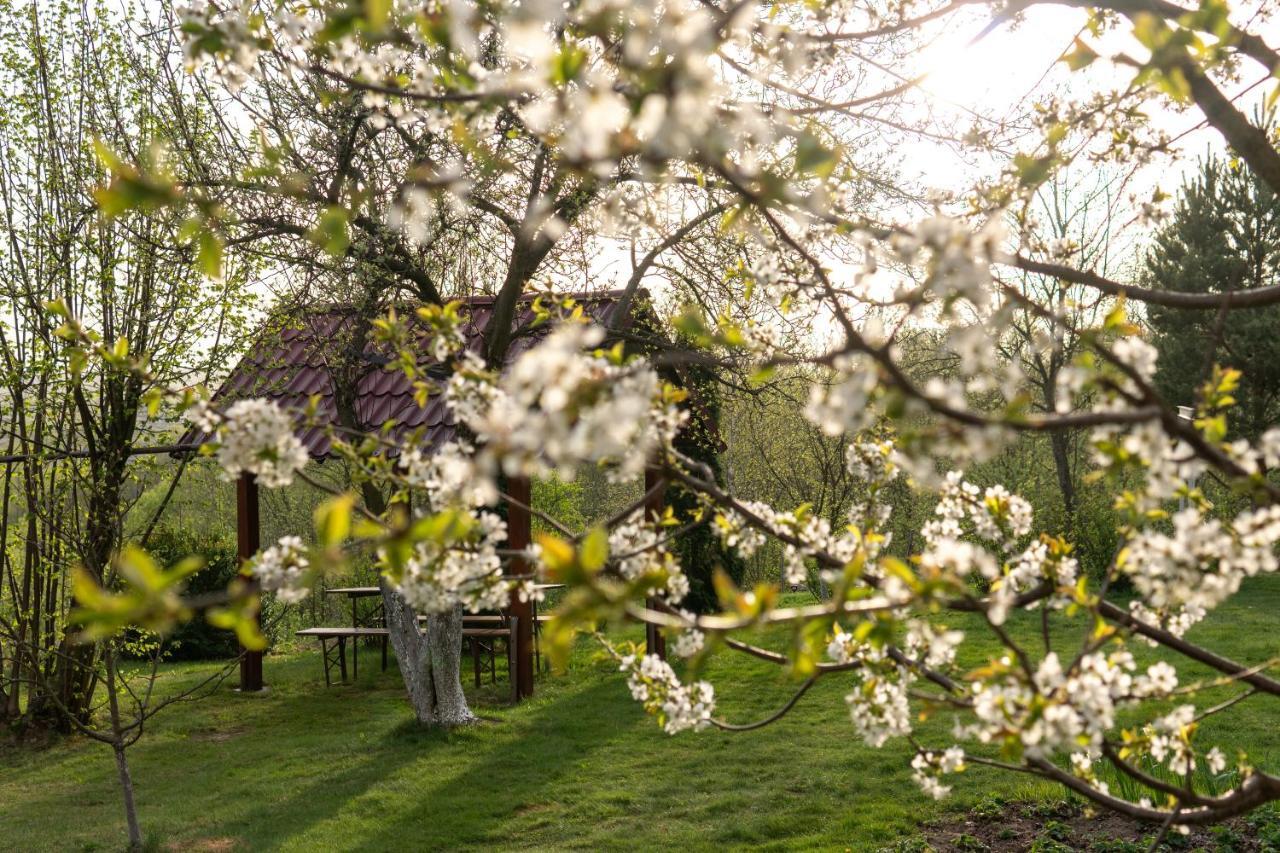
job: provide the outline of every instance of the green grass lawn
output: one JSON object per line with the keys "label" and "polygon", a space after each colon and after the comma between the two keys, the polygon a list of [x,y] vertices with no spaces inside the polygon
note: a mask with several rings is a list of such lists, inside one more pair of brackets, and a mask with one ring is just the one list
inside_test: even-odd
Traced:
{"label": "green grass lawn", "polygon": [[[446,734],[416,729],[395,669],[379,673],[369,650],[358,684],[325,689],[317,651],[267,657],[268,695],[242,698],[226,686],[209,698],[165,710],[130,754],[144,832],[157,843],[183,849],[369,850],[507,847],[613,849],[760,847],[872,850],[913,834],[921,821],[971,806],[991,794],[1032,798],[1056,796],[1054,788],[975,768],[957,778],[955,796],[939,805],[923,796],[909,779],[908,747],[899,741],[874,751],[853,736],[842,697],[847,688],[838,675],[820,684],[778,725],[757,732],[665,735],[630,698],[623,680],[583,645],[567,675],[541,677],[534,700],[510,708],[489,688],[473,698],[489,722]],[[38,751],[7,748],[0,753],[0,848],[23,850],[119,849],[125,836],[111,753],[100,745],[75,738]],[[1255,580],[1191,636],[1244,661],[1257,662],[1280,653],[1280,577]],[[710,667],[722,714],[739,723],[763,716],[784,701],[794,686],[775,667],[736,655],[720,654]],[[1247,746],[1260,767],[1280,771],[1276,701],[1255,697],[1207,729],[1225,751]],[[211,672],[211,665],[174,665],[163,678],[167,690]],[[924,726],[925,741],[943,743],[946,721],[934,720]],[[978,663],[996,647],[979,644],[964,663]],[[1180,664],[1184,681],[1203,670]],[[1028,623],[1013,626],[1029,638],[1036,627]]]}

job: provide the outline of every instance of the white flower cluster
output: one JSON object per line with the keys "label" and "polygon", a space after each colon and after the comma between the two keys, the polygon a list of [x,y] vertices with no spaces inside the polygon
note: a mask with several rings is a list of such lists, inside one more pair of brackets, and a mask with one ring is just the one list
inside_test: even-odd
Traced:
{"label": "white flower cluster", "polygon": [[935,512],[936,517],[925,524],[921,531],[926,541],[937,542],[946,539],[956,540],[971,532],[991,543],[1004,548],[1011,548],[1032,529],[1033,513],[1030,503],[1020,496],[1008,492],[1002,485],[989,486],[984,492],[977,486],[964,480],[961,472],[953,471],[948,473],[942,486]]}
{"label": "white flower cluster", "polygon": [[895,461],[893,443],[886,440],[853,441],[846,450],[846,468],[855,478],[871,484],[884,485],[894,481],[899,476],[900,470]]}
{"label": "white flower cluster", "polygon": [[998,261],[1007,261],[1009,257],[1005,247],[1007,237],[1002,218],[997,214],[975,231],[961,220],[943,216],[934,216],[920,222],[912,233],[895,235],[891,243],[900,260],[911,262],[922,251],[929,253],[927,284],[944,296],[961,295],[979,308],[987,307],[991,292],[991,265]]}
{"label": "white flower cluster", "polygon": [[1145,483],[1136,507],[1141,510],[1155,509],[1164,501],[1174,498],[1206,470],[1206,465],[1182,439],[1170,439],[1158,423],[1144,423],[1127,429],[1115,426],[1098,427],[1093,431],[1094,463],[1105,469],[1138,466],[1145,472]]}
{"label": "white flower cluster", "polygon": [[[1047,758],[1060,751],[1076,751],[1082,746],[1099,748],[1107,731],[1114,726],[1118,706],[1135,698],[1134,660],[1127,651],[1120,650],[1107,654],[1096,652],[1082,656],[1065,672],[1055,652],[1046,653],[1030,681],[1007,657],[1000,662],[1007,672],[1004,678],[972,682],[973,706],[977,722],[957,729],[963,734],[985,743],[999,740],[1010,734],[1016,735],[1028,756]],[[1150,672],[1142,687],[1149,689],[1152,683]]]}
{"label": "white flower cluster", "polygon": [[[823,553],[839,561],[847,561],[853,557],[861,543],[860,536],[852,531],[846,531],[838,536],[833,534],[830,523],[824,518],[794,511],[779,511],[764,502],[742,502],[743,507],[759,518],[768,533],[784,539],[783,554],[784,582],[790,585],[804,585],[808,576],[807,560]],[[754,534],[741,533],[739,538],[744,541],[754,538]],[[732,527],[717,531],[723,535]],[[828,572],[824,577],[832,578]],[[761,538],[756,544],[763,543]]]}
{"label": "white flower cluster", "polygon": [[1178,678],[1176,669],[1169,663],[1161,661],[1149,666],[1145,674],[1135,677],[1133,687],[1134,695],[1140,697],[1164,697],[1172,693],[1178,686]]}
{"label": "white flower cluster", "polygon": [[943,751],[921,751],[914,756],[911,763],[913,779],[925,793],[936,799],[943,799],[950,793],[951,787],[941,784],[940,777],[945,774],[960,772],[964,770],[964,750],[957,746],[952,746]]}
{"label": "white flower cluster", "polygon": [[[192,64],[208,62],[236,89],[255,73],[257,54],[269,45],[274,53],[299,65],[312,64],[370,86],[363,99],[374,127],[419,125],[445,136],[456,114],[436,100],[439,95],[475,96],[478,106],[468,111],[465,122],[479,139],[492,143],[499,109],[516,109],[521,124],[564,158],[602,174],[621,157],[640,155],[647,162],[679,157],[731,161],[749,178],[759,169],[751,150],[771,142],[786,118],[763,114],[752,98],[738,99],[717,52],[729,42],[776,65],[776,48],[756,47],[752,34],[770,31],[761,44],[777,45],[778,26],[757,20],[756,7],[745,3],[728,15],[716,14],[694,0],[631,3],[606,0],[567,4],[542,0],[497,6],[481,15],[473,3],[443,2],[419,11],[404,4],[390,4],[395,43],[351,33],[321,41],[316,35],[324,15],[285,9],[268,20],[250,3],[216,10],[197,0],[181,13],[187,51]],[[790,71],[805,66],[797,42],[786,51]]]}
{"label": "white flower cluster", "polygon": [[614,463],[616,477],[625,478],[639,474],[654,453],[672,439],[684,419],[674,404],[664,399],[661,381],[650,367],[614,365],[604,358],[585,352],[604,341],[603,328],[570,322],[557,327],[543,341],[519,357],[504,376],[494,380],[473,359],[454,374],[446,391],[448,401],[460,420],[472,430],[483,448],[478,456],[481,472],[491,471],[499,462],[507,475],[532,475],[554,470],[560,478],[571,479],[582,464]]}
{"label": "white flower cluster", "polygon": [[851,502],[848,513],[849,523],[860,531],[869,557],[873,558],[891,542],[892,533],[887,528],[892,510],[891,505],[882,499],[882,491],[900,476],[901,469],[897,462],[899,455],[891,441],[853,441],[846,450],[846,466],[851,475],[862,482],[863,490]]}
{"label": "white flower cluster", "polygon": [[920,566],[934,574],[962,578],[977,574],[988,580],[994,580],[999,574],[999,567],[994,557],[984,548],[969,542],[948,538],[941,538],[929,545],[920,556]]}
{"label": "white flower cluster", "polygon": [[1045,600],[1044,605],[1059,609],[1070,604],[1074,597],[1073,592],[1079,576],[1079,562],[1063,549],[1051,548],[1051,542],[1043,538],[1032,543],[1006,564],[1004,574],[992,583],[988,600],[988,615],[995,624],[1003,624],[1018,594],[1031,590],[1044,580],[1053,583],[1054,592]]}
{"label": "white flower cluster", "polygon": [[752,526],[738,513],[731,509],[724,509],[715,516],[712,528],[721,541],[724,547],[734,550],[745,559],[750,558],[767,540],[766,535]]}
{"label": "white flower cluster", "polygon": [[198,428],[217,435],[215,457],[221,469],[223,479],[232,480],[244,473],[254,474],[261,485],[272,488],[289,485],[297,472],[307,465],[308,456],[304,446],[294,433],[294,419],[287,411],[269,400],[249,399],[235,402],[222,414],[203,403],[192,408],[186,415]]}
{"label": "white flower cluster", "polygon": [[[1157,365],[1158,352],[1154,346],[1140,337],[1132,335],[1117,339],[1111,350],[1116,359],[1123,363],[1143,380],[1148,381],[1154,377]],[[1127,385],[1121,386],[1137,393],[1137,386],[1130,381]]]}
{"label": "white flower cluster", "polygon": [[215,41],[208,36],[216,36],[216,42],[227,46],[216,59],[218,73],[231,91],[236,92],[244,86],[253,71],[262,47],[261,35],[255,22],[252,3],[245,2],[240,8],[225,12],[206,0],[191,0],[175,9],[183,33],[202,32],[207,34],[203,41],[188,37],[184,46],[188,67],[195,67],[207,58],[201,55],[202,43]]}
{"label": "white flower cluster", "polygon": [[645,520],[643,512],[637,510],[609,531],[609,551],[624,578],[632,582],[642,578],[654,580],[655,584],[651,592],[662,595],[668,602],[675,604],[683,600],[689,591],[689,581],[675,556],[665,546],[661,532]]}
{"label": "white flower cluster", "polygon": [[658,714],[668,735],[688,730],[702,730],[708,726],[715,708],[714,689],[706,680],[684,685],[669,664],[655,655],[645,655],[639,658],[633,654],[621,658],[619,670],[628,674],[628,685],[634,699],[642,703],[648,713]]}
{"label": "white flower cluster", "polygon": [[[1129,611],[1131,616],[1139,621],[1151,626],[1161,627],[1177,637],[1181,637],[1193,626],[1203,620],[1208,611],[1200,605],[1189,604],[1174,608],[1163,608],[1157,611],[1149,607],[1139,598],[1129,602]],[[1146,643],[1153,648],[1160,644],[1154,639],[1145,638]]]}
{"label": "white flower cluster", "polygon": [[301,602],[309,595],[310,589],[306,584],[309,565],[306,547],[298,536],[285,536],[274,545],[257,555],[251,563],[251,571],[265,590],[273,592],[280,601],[289,604]]}
{"label": "white flower cluster", "polygon": [[1182,705],[1167,714],[1156,719],[1146,730],[1148,741],[1147,747],[1152,758],[1158,763],[1166,765],[1171,772],[1180,775],[1192,772],[1196,765],[1195,755],[1191,741],[1192,733],[1194,729],[1195,709],[1193,705]]}
{"label": "white flower cluster", "polygon": [[690,627],[679,634],[672,645],[672,650],[675,655],[681,658],[690,658],[701,652],[705,646],[705,634],[700,630]]}
{"label": "white flower cluster", "polygon": [[896,665],[887,656],[883,648],[857,639],[851,634],[837,627],[827,648],[827,655],[838,664],[862,663],[861,667],[854,670],[855,685],[845,699],[855,731],[869,746],[880,747],[891,737],[908,735],[911,731],[911,718],[908,691],[915,678],[911,670]]}
{"label": "white flower cluster", "polygon": [[805,417],[827,435],[836,436],[860,432],[872,424],[875,412],[870,405],[872,395],[879,383],[878,372],[873,362],[867,357],[856,354],[841,355],[834,364],[837,380],[829,384],[815,383],[810,390],[810,397],[805,409]]}
{"label": "white flower cluster", "polygon": [[1272,469],[1280,466],[1280,427],[1269,429],[1262,434],[1257,443],[1257,454],[1259,462],[1267,469]]}
{"label": "white flower cluster", "polygon": [[855,731],[871,747],[880,747],[891,737],[908,735],[911,731],[911,714],[909,705],[908,690],[911,677],[905,670],[898,670],[896,679],[885,672],[862,672],[854,689],[845,697]]}
{"label": "white flower cluster", "polygon": [[476,476],[473,450],[468,444],[450,441],[431,453],[424,453],[420,448],[412,447],[405,451],[400,460],[406,485],[425,490],[432,505],[437,508],[452,506],[479,507],[493,504],[498,498],[497,490],[490,479]]}
{"label": "white flower cluster", "polygon": [[1150,527],[1139,531],[1128,542],[1118,561],[1119,568],[1131,577],[1146,606],[1161,614],[1193,607],[1198,614],[1216,606],[1238,590],[1243,579],[1262,573],[1275,573],[1280,566],[1274,547],[1280,539],[1280,505],[1244,512],[1228,523],[1205,516],[1193,505],[1173,514],[1171,534]]}
{"label": "white flower cluster", "polygon": [[396,582],[407,602],[417,611],[423,613],[443,613],[459,606],[472,611],[500,609],[509,603],[511,587],[503,576],[501,559],[496,551],[506,540],[506,523],[494,513],[480,512],[473,515],[458,513],[454,528],[438,539],[428,539],[417,543]]}
{"label": "white flower cluster", "polygon": [[935,625],[924,619],[913,619],[908,621],[908,628],[904,644],[904,651],[909,658],[931,669],[948,666],[954,663],[957,648],[964,639],[964,632],[957,630],[948,630],[945,626]]}

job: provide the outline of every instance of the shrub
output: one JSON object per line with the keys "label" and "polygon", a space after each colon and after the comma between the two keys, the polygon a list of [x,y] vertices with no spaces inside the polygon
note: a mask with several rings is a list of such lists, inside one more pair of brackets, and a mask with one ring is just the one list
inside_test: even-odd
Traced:
{"label": "shrub", "polygon": [[[159,562],[169,565],[190,555],[197,555],[205,559],[205,566],[188,579],[187,593],[197,595],[225,590],[238,571],[239,562],[234,541],[222,534],[164,526],[156,527],[147,548]],[[235,635],[229,631],[212,627],[202,620],[196,619],[183,624],[168,640],[167,655],[170,659],[185,660],[222,659],[235,656],[238,652]]]}

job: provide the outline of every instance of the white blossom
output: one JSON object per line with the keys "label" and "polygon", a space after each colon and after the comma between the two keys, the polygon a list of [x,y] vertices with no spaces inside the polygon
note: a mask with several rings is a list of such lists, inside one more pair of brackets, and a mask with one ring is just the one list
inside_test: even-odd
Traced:
{"label": "white blossom", "polygon": [[221,416],[203,405],[192,410],[188,417],[201,429],[217,428],[217,440],[215,454],[223,479],[232,480],[245,473],[253,474],[264,487],[273,488],[289,485],[297,472],[307,465],[308,456],[304,446],[294,433],[294,420],[292,415],[271,401],[258,399],[236,401]]}
{"label": "white blossom", "polygon": [[274,593],[280,601],[289,604],[301,602],[309,595],[310,590],[306,583],[310,563],[306,555],[306,546],[298,536],[285,536],[255,557],[251,564],[251,571],[264,589]]}

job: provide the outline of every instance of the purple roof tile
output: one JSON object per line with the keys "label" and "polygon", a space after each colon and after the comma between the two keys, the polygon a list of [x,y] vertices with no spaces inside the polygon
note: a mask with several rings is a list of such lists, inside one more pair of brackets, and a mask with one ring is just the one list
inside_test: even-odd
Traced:
{"label": "purple roof tile", "polygon": [[[284,407],[301,411],[313,396],[319,396],[318,424],[303,428],[298,435],[312,457],[323,458],[332,451],[324,428],[337,424],[330,357],[341,344],[341,335],[353,320],[351,309],[339,307],[308,313],[299,320],[281,328],[265,330],[252,350],[241,359],[213,398],[215,404],[227,404],[242,398],[265,397]],[[397,421],[391,437],[398,442],[413,430],[422,429],[425,446],[435,449],[456,435],[456,424],[441,395],[433,394],[422,408],[414,400],[411,382],[401,371],[378,366],[386,357],[372,341],[363,349],[369,369],[357,382],[356,412],[364,429],[377,429],[391,417]],[[475,297],[461,300],[468,319],[462,328],[468,349],[479,353],[483,346],[483,331],[492,313],[493,297]],[[571,294],[583,308],[584,313],[600,325],[608,326],[617,309],[621,290]],[[532,347],[545,331],[517,338],[508,350],[507,363]],[[514,325],[518,330],[533,323],[532,295],[521,298]],[[212,437],[192,427],[181,437],[180,444],[194,446]],[[435,363],[424,344],[419,367],[425,369]]]}

